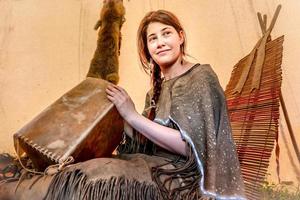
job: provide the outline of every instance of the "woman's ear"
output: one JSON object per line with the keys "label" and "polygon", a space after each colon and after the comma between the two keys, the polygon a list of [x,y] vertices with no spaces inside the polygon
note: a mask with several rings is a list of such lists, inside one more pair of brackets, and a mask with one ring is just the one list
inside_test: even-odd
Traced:
{"label": "woman's ear", "polygon": [[180,40],[180,44],[181,46],[184,42],[185,38],[184,32],[181,30],[179,33]]}

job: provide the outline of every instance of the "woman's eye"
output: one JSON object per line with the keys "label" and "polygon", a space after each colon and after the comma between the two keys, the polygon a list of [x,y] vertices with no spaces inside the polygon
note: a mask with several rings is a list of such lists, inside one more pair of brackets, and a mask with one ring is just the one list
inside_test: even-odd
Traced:
{"label": "woman's eye", "polygon": [[157,38],[155,37],[151,37],[147,40],[150,42],[152,42]]}
{"label": "woman's eye", "polygon": [[166,36],[170,35],[172,33],[168,31],[166,32],[164,32],[163,35]]}

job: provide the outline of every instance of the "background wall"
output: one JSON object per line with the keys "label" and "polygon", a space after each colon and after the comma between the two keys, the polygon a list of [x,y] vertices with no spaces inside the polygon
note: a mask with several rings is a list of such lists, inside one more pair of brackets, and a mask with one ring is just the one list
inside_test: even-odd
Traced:
{"label": "background wall", "polygon": [[[97,32],[92,29],[98,19],[102,1],[97,0],[53,0],[49,1],[33,0],[0,0],[0,152],[13,152],[12,135],[51,103],[84,79],[96,46]],[[285,34],[283,65],[283,81],[282,90],[287,107],[299,145],[300,137],[300,81],[298,77],[300,73],[298,63],[300,52],[300,19],[299,15],[300,0],[213,0],[209,1],[191,0],[123,0],[127,11],[125,23],[122,30],[123,37],[120,61],[120,85],[126,89],[132,97],[139,111],[143,109],[144,96],[149,87],[149,78],[140,68],[136,51],[136,30],[141,19],[149,10],[164,9],[172,11],[179,17],[187,32],[189,58],[193,62],[210,63],[218,75],[224,90],[229,80],[232,69],[235,63],[251,51],[261,34],[256,12],[268,15],[269,23],[278,4],[283,6],[272,34],[273,39]],[[279,143],[281,147],[280,167],[280,174],[282,181],[300,183],[299,165],[292,147],[283,116],[282,119]],[[272,181],[277,182],[275,159],[272,157],[269,173]]]}

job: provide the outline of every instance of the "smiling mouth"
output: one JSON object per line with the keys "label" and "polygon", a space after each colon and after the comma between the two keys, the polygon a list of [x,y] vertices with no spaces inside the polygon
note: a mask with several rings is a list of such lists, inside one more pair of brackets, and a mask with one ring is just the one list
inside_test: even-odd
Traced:
{"label": "smiling mouth", "polygon": [[164,51],[160,51],[156,54],[160,55],[160,54],[168,51],[170,50],[162,50]]}

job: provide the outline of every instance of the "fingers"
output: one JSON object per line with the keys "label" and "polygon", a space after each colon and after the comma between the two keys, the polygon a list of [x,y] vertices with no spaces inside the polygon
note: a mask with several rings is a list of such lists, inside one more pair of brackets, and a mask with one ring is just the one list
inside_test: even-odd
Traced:
{"label": "fingers", "polygon": [[115,104],[117,104],[119,102],[124,102],[128,97],[129,99],[129,97],[126,91],[122,88],[118,86],[111,84],[109,84],[106,89],[107,97],[107,98]]}
{"label": "fingers", "polygon": [[115,95],[118,91],[115,89],[109,86],[106,88],[106,93],[111,96],[115,96]]}
{"label": "fingers", "polygon": [[109,84],[107,88],[112,91],[117,92],[115,93],[119,92],[125,96],[128,96],[127,92],[126,91],[126,90],[119,86],[113,84]]}
{"label": "fingers", "polygon": [[115,103],[115,99],[112,95],[108,94],[107,97],[111,102]]}
{"label": "fingers", "polygon": [[106,91],[110,93],[111,94],[120,94],[124,96],[128,96],[128,94],[125,89],[122,88],[118,86],[111,84],[110,83],[107,87]]}
{"label": "fingers", "polygon": [[119,103],[117,102],[120,101],[122,98],[123,100],[123,98],[120,92],[116,91],[116,90],[111,88],[107,88],[106,90],[107,96],[107,98],[115,104]]}
{"label": "fingers", "polygon": [[122,98],[123,94],[118,88],[113,87],[109,85],[106,90],[106,92],[109,96],[117,98]]}

